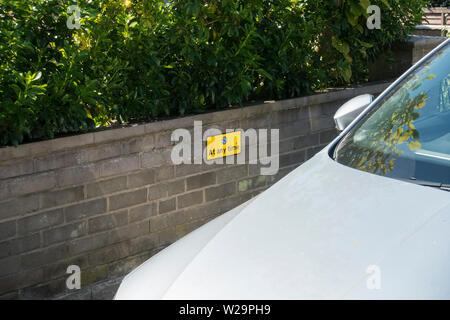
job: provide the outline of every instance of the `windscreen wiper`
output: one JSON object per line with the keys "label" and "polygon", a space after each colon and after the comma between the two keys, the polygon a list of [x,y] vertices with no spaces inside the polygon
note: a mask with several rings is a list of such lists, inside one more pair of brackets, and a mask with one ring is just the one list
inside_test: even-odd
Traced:
{"label": "windscreen wiper", "polygon": [[410,182],[423,186],[438,188],[445,191],[450,191],[450,184],[445,184],[438,182],[434,182],[422,180],[419,180],[413,177],[406,181]]}

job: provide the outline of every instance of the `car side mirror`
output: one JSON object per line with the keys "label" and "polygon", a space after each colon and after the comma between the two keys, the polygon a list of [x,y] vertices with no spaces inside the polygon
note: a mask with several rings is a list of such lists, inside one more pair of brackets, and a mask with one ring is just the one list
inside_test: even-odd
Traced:
{"label": "car side mirror", "polygon": [[336,125],[336,127],[339,131],[343,131],[374,99],[374,96],[370,94],[364,94],[353,98],[341,106],[337,111],[334,116],[334,120]]}

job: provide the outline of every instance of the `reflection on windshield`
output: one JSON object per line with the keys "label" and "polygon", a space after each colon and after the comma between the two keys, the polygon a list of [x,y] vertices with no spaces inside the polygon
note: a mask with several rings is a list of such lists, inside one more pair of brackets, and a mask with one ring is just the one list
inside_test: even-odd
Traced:
{"label": "reflection on windshield", "polygon": [[448,111],[450,108],[450,76],[448,76],[442,81],[441,88],[440,105],[440,110],[441,112]]}
{"label": "reflection on windshield", "polygon": [[418,69],[400,84],[397,89],[388,96],[370,113],[346,136],[338,146],[335,153],[337,161],[357,169],[380,175],[404,179],[416,179],[446,183],[450,183],[450,50],[448,45]]}

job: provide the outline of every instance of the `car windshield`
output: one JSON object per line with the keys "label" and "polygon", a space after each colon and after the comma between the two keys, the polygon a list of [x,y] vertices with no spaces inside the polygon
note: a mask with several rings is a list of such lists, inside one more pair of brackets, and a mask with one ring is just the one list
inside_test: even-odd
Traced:
{"label": "car windshield", "polygon": [[393,178],[411,181],[423,181],[429,183],[450,184],[450,45],[447,44],[406,78],[355,126],[341,141],[336,148],[334,156],[337,162],[364,171]]}

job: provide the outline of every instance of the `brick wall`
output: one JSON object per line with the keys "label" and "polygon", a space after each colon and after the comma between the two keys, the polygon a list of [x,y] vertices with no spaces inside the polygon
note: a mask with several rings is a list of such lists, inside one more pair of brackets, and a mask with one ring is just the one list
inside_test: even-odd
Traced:
{"label": "brick wall", "polygon": [[[323,93],[306,97],[263,104],[119,129],[115,129],[0,149],[0,297],[5,299],[80,298],[111,298],[121,279],[125,274],[157,252],[199,226],[256,195],[312,156],[336,136],[332,117],[339,106],[353,96],[364,93],[378,94],[387,86],[386,82],[355,88]],[[170,140],[171,132],[178,128],[192,129],[195,120],[202,120],[204,129],[213,127],[223,129],[280,128],[280,170],[275,176],[260,176],[259,165],[173,165],[170,160],[170,152],[173,144]],[[66,290],[67,267],[73,264],[80,266],[82,273],[82,289],[77,291]]]}
{"label": "brick wall", "polygon": [[[429,52],[447,39],[446,37],[436,36],[428,36],[420,35],[420,30],[422,29],[417,29],[415,33],[419,35],[411,35],[406,43],[394,43],[391,53],[385,52],[379,55],[375,61],[369,65],[369,81],[377,81],[389,79],[394,79],[400,76]],[[388,62],[393,59],[392,63]]]}

